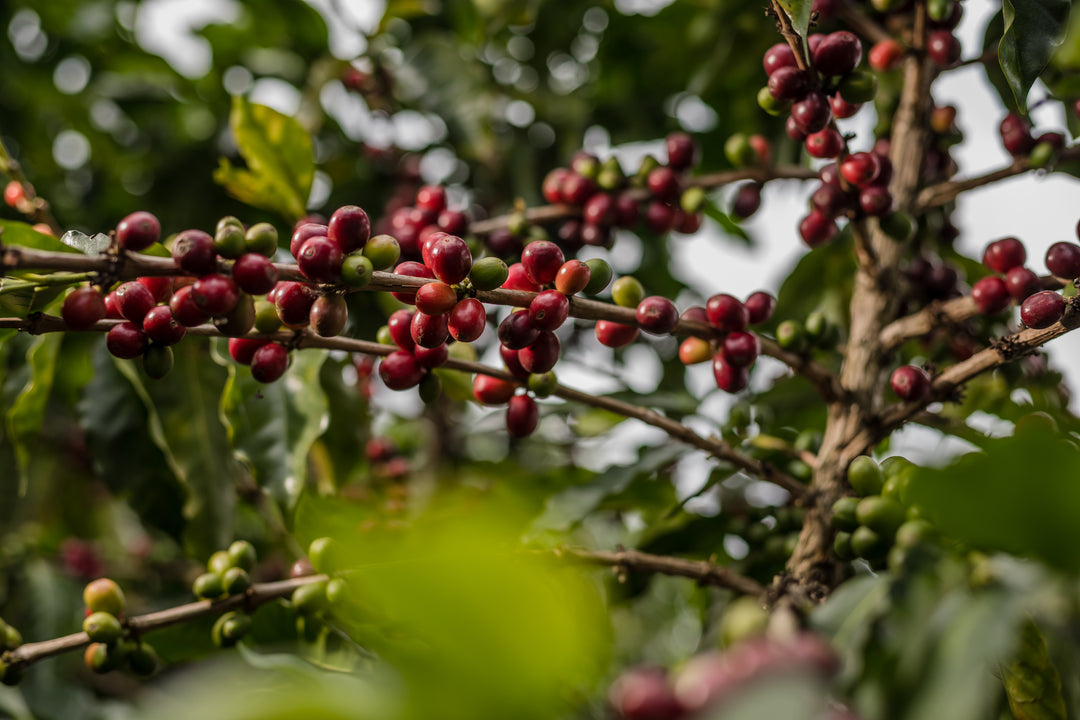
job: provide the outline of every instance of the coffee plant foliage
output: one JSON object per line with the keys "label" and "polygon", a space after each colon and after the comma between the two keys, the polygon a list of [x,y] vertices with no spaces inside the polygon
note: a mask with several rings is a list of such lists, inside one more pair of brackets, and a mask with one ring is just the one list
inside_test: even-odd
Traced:
{"label": "coffee plant foliage", "polygon": [[[1061,244],[1045,257],[998,237],[969,238],[952,220],[958,196],[1014,174],[1080,176],[1080,17],[1067,0],[1009,0],[987,13],[982,46],[960,47],[964,64],[980,64],[1000,103],[998,116],[962,119],[994,128],[1012,159],[997,176],[973,176],[949,154],[965,138],[928,80],[957,66],[954,28],[974,1],[563,1],[379,2],[362,22],[367,3],[229,0],[186,27],[164,1],[16,0],[0,5],[0,164],[7,202],[0,210],[0,716],[16,718],[591,718],[743,720],[1068,718],[1080,707],[1077,593],[1080,429],[1063,376],[1041,347],[1077,327],[1078,227],[1052,228]],[[758,256],[760,295],[734,298],[723,255]],[[684,247],[705,238],[710,286],[686,275]],[[1063,105],[1067,128],[1030,126],[1028,105]],[[894,434],[908,425],[937,448],[900,458]],[[788,268],[762,251],[766,232],[801,250]],[[769,205],[794,195],[808,200],[799,214],[779,218]]]}

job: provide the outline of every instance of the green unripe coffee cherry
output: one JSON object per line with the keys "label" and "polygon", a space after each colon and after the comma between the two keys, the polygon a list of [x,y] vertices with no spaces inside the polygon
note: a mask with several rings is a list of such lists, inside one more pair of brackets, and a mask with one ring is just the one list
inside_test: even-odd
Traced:
{"label": "green unripe coffee cherry", "polygon": [[556,375],[551,371],[538,374],[530,374],[527,383],[528,388],[539,398],[545,398],[550,396],[557,386]]}
{"label": "green unripe coffee cherry", "polygon": [[789,475],[803,482],[808,482],[812,479],[813,471],[812,467],[802,460],[798,459],[793,459],[787,464],[786,469]]}
{"label": "green unripe coffee cherry", "polygon": [[610,156],[602,163],[596,179],[597,184],[601,189],[608,190],[615,190],[622,186],[626,179],[621,165],[616,156]]}
{"label": "green unripe coffee cherry", "polygon": [[833,515],[832,520],[833,525],[839,530],[849,532],[853,532],[859,525],[856,515],[856,508],[859,503],[859,499],[854,497],[844,497],[839,500],[833,505],[832,510]]}
{"label": "green unripe coffee cherry", "polygon": [[897,530],[895,536],[895,542],[897,546],[908,548],[914,547],[925,542],[933,537],[935,533],[935,529],[931,523],[924,519],[912,519],[904,522]]}
{"label": "green unripe coffee cherry", "polygon": [[224,614],[218,618],[212,629],[212,639],[215,645],[222,648],[232,647],[238,643],[250,629],[251,625],[250,617],[240,612],[232,611]]}
{"label": "green unripe coffee cherry", "polygon": [[[387,325],[383,325],[378,329],[376,336],[377,343],[390,346],[395,346],[396,344]],[[460,343],[454,343],[451,347],[452,347]]]}
{"label": "green unripe coffee cherry", "polygon": [[700,187],[695,186],[685,189],[680,197],[680,207],[687,213],[697,213],[703,209],[707,196],[704,189]]}
{"label": "green unripe coffee cherry", "polygon": [[897,210],[888,214],[881,218],[879,222],[882,229],[889,237],[898,242],[905,242],[911,239],[914,234],[915,228],[915,222],[911,215],[901,210]]}
{"label": "green unripe coffee cherry", "polygon": [[328,605],[332,607],[339,606],[345,602],[348,596],[348,587],[344,580],[340,578],[332,578],[327,583],[325,589],[325,595]]}
{"label": "green unripe coffee cherry", "polygon": [[803,326],[796,321],[791,320],[787,320],[780,323],[777,328],[776,335],[777,342],[783,349],[798,353],[804,352],[808,347],[809,344],[807,335]]}
{"label": "green unripe coffee cherry", "polygon": [[630,180],[631,184],[636,187],[642,187],[646,185],[648,175],[655,169],[661,166],[660,160],[653,156],[648,154],[643,157],[635,174]]}
{"label": "green unripe coffee cherry", "polygon": [[847,561],[854,559],[855,555],[852,546],[852,533],[844,531],[839,531],[834,535],[833,550],[834,553],[840,560]]}
{"label": "green unripe coffee cherry", "polygon": [[8,650],[13,650],[17,648],[22,644],[23,640],[21,633],[15,628],[4,622],[2,635],[1,636],[3,649]]}
{"label": "green unripe coffee cherry", "polygon": [[225,216],[220,218],[215,227],[215,233],[220,232],[225,228],[232,227],[243,229],[243,224],[241,220],[234,216]]}
{"label": "green unripe coffee cherry", "polygon": [[827,317],[821,312],[815,311],[808,315],[804,325],[808,339],[817,347],[827,348],[835,341],[838,334],[835,325],[829,321]]}
{"label": "green unripe coffee cherry", "polygon": [[478,260],[474,262],[469,274],[469,279],[477,291],[489,291],[500,287],[506,280],[508,276],[508,268],[505,262],[495,256],[489,256]]}
{"label": "green unripe coffee cherry", "polygon": [[84,652],[84,662],[91,671],[101,674],[109,672],[118,668],[122,662],[123,654],[116,645],[111,645],[104,643],[96,642],[88,645]]}
{"label": "green unripe coffee cherry", "polygon": [[863,455],[856,458],[850,465],[848,469],[848,479],[849,483],[858,495],[865,497],[879,494],[883,490],[884,475],[880,467],[871,457]]}
{"label": "green unripe coffee cherry", "polygon": [[441,396],[442,390],[442,384],[439,376],[431,372],[427,372],[423,377],[418,387],[418,393],[421,401],[427,404],[434,403]]}
{"label": "green unripe coffee cherry", "polygon": [[319,581],[306,584],[295,589],[291,597],[293,609],[301,615],[310,615],[325,610],[328,602],[326,593],[327,581]]}
{"label": "green unripe coffee cherry", "polygon": [[207,567],[210,572],[223,576],[225,572],[232,566],[231,558],[226,550],[220,550],[213,553],[208,560]]}
{"label": "green unripe coffee cherry", "polygon": [[91,612],[105,612],[117,616],[123,613],[125,605],[125,598],[123,592],[115,582],[108,578],[101,578],[91,582],[84,588],[83,599],[86,606]]}
{"label": "green unripe coffee cherry", "polygon": [[174,354],[171,347],[155,343],[151,343],[146,349],[141,358],[143,369],[146,375],[153,379],[160,379],[166,376],[172,369],[174,365]]}
{"label": "green unripe coffee cherry", "polygon": [[790,112],[791,106],[791,102],[778,100],[770,93],[767,86],[761,88],[757,94],[757,101],[762,110],[768,114],[774,116],[781,116]]}
{"label": "green unripe coffee cherry", "polygon": [[859,526],[851,535],[851,549],[854,555],[870,560],[878,559],[883,557],[889,546],[888,542],[872,529],[865,526]]}
{"label": "green unripe coffee cherry", "polygon": [[584,295],[593,296],[597,295],[605,289],[611,281],[613,276],[613,271],[611,267],[605,260],[598,258],[593,258],[584,262],[590,268],[590,277],[586,286],[583,290]]}
{"label": "green unripe coffee cherry", "polygon": [[373,262],[361,253],[351,253],[342,261],[341,276],[343,283],[351,287],[359,288],[367,286],[371,280],[374,269]]}
{"label": "green unripe coffee cherry", "polygon": [[871,72],[855,70],[841,79],[838,88],[839,93],[842,99],[851,104],[859,104],[872,101],[877,93],[877,80],[875,74]]}
{"label": "green unripe coffee cherry", "polygon": [[386,270],[396,265],[400,257],[400,246],[396,238],[386,234],[381,234],[370,238],[363,248],[362,253],[371,263],[374,270]]}
{"label": "green unripe coffee cherry", "polygon": [[906,512],[903,506],[895,500],[879,495],[874,495],[861,499],[856,508],[856,518],[861,525],[868,527],[885,539],[891,539],[906,517]]}
{"label": "green unripe coffee cherry", "polygon": [[1054,146],[1047,142],[1038,142],[1032,149],[1028,157],[1028,163],[1031,168],[1045,168],[1050,165],[1054,157],[1056,151]]}
{"label": "green unripe coffee cherry", "polygon": [[211,572],[207,572],[197,577],[193,584],[193,591],[196,596],[201,599],[215,599],[221,597],[224,593],[224,585],[222,576]]}
{"label": "green unripe coffee cherry", "polygon": [[224,258],[235,259],[247,252],[247,247],[244,230],[233,225],[226,225],[218,228],[214,238],[214,247],[217,254]]}
{"label": "green unripe coffee cherry", "polygon": [[143,641],[130,649],[126,656],[128,666],[132,673],[140,677],[149,677],[155,673],[160,664],[159,658],[155,650]]}
{"label": "green unripe coffee cherry", "polygon": [[927,13],[932,20],[936,22],[941,22],[947,19],[952,11],[953,0],[930,0],[927,4]]}
{"label": "green unripe coffee cherry", "polygon": [[316,539],[309,545],[308,556],[314,570],[318,573],[329,573],[333,568],[335,563],[336,547],[335,541],[329,537],[322,537]]}
{"label": "green unripe coffee cherry", "polygon": [[253,568],[257,559],[257,554],[253,544],[245,540],[237,540],[232,543],[227,550],[232,566],[248,571]]}
{"label": "green unripe coffee cherry", "polygon": [[112,643],[118,640],[123,635],[123,629],[117,617],[109,613],[103,612],[93,612],[83,620],[83,630],[93,642]]}
{"label": "green unripe coffee cherry", "polygon": [[251,587],[251,581],[249,575],[244,569],[237,567],[230,567],[224,574],[222,578],[223,586],[226,593],[231,596],[244,593],[247,589]]}
{"label": "green unripe coffee cherry", "polygon": [[743,133],[735,133],[727,138],[724,147],[725,156],[734,167],[739,168],[755,165],[757,159],[757,155],[749,141],[749,138]]}
{"label": "green unripe coffee cherry", "polygon": [[274,256],[278,248],[279,235],[276,228],[269,223],[263,222],[251,226],[245,234],[244,238],[247,252],[257,253],[269,258]]}
{"label": "green unripe coffee cherry", "polygon": [[755,597],[743,596],[731,601],[724,611],[719,624],[719,635],[722,646],[726,648],[734,646],[744,640],[763,635],[768,624],[769,614]]}
{"label": "green unripe coffee cherry", "polygon": [[616,305],[631,308],[636,308],[645,297],[645,292],[644,288],[639,280],[632,276],[627,275],[616,280],[612,286],[612,298]]}
{"label": "green unripe coffee cherry", "polygon": [[[519,237],[526,235],[529,231],[530,225],[526,215],[521,211],[510,213],[507,219],[507,230],[513,235]],[[595,177],[595,171],[592,176]]]}
{"label": "green unripe coffee cherry", "polygon": [[282,325],[281,321],[274,304],[261,299],[255,301],[255,318],[254,327],[257,332],[262,333],[274,333],[281,329]]}

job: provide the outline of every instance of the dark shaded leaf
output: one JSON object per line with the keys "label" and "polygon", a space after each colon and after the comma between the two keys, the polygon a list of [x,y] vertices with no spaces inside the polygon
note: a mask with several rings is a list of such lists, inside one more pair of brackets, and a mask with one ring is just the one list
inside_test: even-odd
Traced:
{"label": "dark shaded leaf", "polygon": [[64,336],[59,333],[48,333],[35,338],[26,356],[31,373],[30,379],[5,414],[8,436],[14,447],[20,475],[19,493],[24,495],[27,485],[27,471],[30,461],[30,443],[41,433],[47,403],[52,390],[59,352]]}
{"label": "dark shaded leaf", "polygon": [[1003,0],[1002,10],[1004,23],[1002,37],[998,47],[998,59],[1019,108],[1026,111],[1028,94],[1032,85],[1046,67],[1056,47],[1062,43],[1070,6],[1069,0]]}

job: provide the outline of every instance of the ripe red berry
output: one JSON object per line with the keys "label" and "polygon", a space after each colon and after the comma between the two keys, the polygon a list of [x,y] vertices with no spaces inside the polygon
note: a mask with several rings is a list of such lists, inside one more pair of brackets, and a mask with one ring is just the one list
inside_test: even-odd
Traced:
{"label": "ripe red berry", "polygon": [[291,327],[305,327],[309,321],[310,311],[317,297],[315,290],[309,285],[297,282],[285,281],[278,284],[274,291],[275,297],[274,301],[279,317],[284,324]]}
{"label": "ripe red berry", "polygon": [[600,343],[608,347],[617,348],[629,345],[639,336],[639,330],[636,326],[626,325],[605,320],[599,320],[595,326],[595,336]]}
{"label": "ripe red berry", "polygon": [[388,320],[387,325],[391,338],[398,347],[404,351],[411,352],[415,347],[415,342],[412,337],[411,331],[411,327],[414,311],[401,309],[393,312]]}
{"label": "ripe red berry", "polygon": [[1009,305],[1010,297],[1005,281],[1000,276],[988,276],[981,279],[974,284],[971,294],[973,300],[981,313],[988,315],[999,313]]}
{"label": "ripe red berry", "polygon": [[531,374],[523,368],[518,358],[518,351],[506,347],[500,344],[499,349],[500,356],[508,372],[517,378],[524,380],[528,380]]}
{"label": "ripe red berry", "polygon": [[522,253],[521,264],[528,279],[537,285],[545,285],[554,281],[560,267],[564,264],[565,260],[562,250],[551,241],[539,240],[527,244]]}
{"label": "ripe red berry", "polygon": [[1029,122],[1016,113],[1010,113],[1001,121],[999,129],[1003,144],[1006,150],[1015,157],[1022,156],[1028,154],[1034,145],[1034,140],[1031,135],[1031,128]]}
{"label": "ripe red berry", "polygon": [[510,313],[500,324],[498,330],[498,337],[501,344],[512,350],[519,350],[534,342],[539,335],[540,329],[535,326],[528,312],[519,311]]}
{"label": "ripe red berry", "polygon": [[735,367],[749,367],[753,365],[760,353],[760,341],[755,333],[744,331],[730,332],[724,339],[721,348],[721,352],[724,362]]}
{"label": "ripe red berry", "polygon": [[839,95],[828,97],[829,106],[833,116],[838,119],[846,119],[854,116],[862,107],[861,103],[852,103],[845,100]]}
{"label": "ripe red berry", "polygon": [[799,233],[804,242],[811,248],[817,247],[830,241],[837,234],[838,229],[833,219],[816,210],[811,210],[811,212],[799,222]]}
{"label": "ripe red berry", "polygon": [[636,307],[636,319],[640,327],[647,332],[657,335],[669,334],[674,330],[679,320],[678,310],[672,301],[661,296],[652,296],[644,298]]}
{"label": "ripe red berry", "polygon": [[216,261],[217,257],[213,237],[201,230],[186,230],[177,235],[172,246],[172,257],[178,266],[191,274],[202,275],[214,272],[216,268]]}
{"label": "ripe red berry", "polygon": [[736,192],[732,206],[732,215],[740,219],[745,219],[750,217],[755,214],[760,207],[761,203],[761,186],[758,182],[743,183]]}
{"label": "ripe red berry", "polygon": [[1022,242],[1014,237],[1008,237],[990,243],[985,249],[982,261],[985,266],[999,273],[1006,273],[1014,267],[1022,266],[1026,260],[1026,251]]}
{"label": "ripe red berry", "polygon": [[1050,273],[1058,277],[1069,279],[1080,277],[1080,245],[1066,242],[1057,242],[1049,247],[1045,256],[1045,263]]}
{"label": "ripe red berry", "polygon": [[559,268],[554,281],[555,288],[565,295],[570,296],[582,291],[587,287],[591,274],[589,266],[585,263],[575,258],[567,261]]}
{"label": "ripe red berry", "polygon": [[122,284],[115,291],[115,297],[119,311],[124,318],[141,327],[145,316],[155,303],[152,293],[143,285],[135,281],[131,281]]}
{"label": "ripe red berry", "polygon": [[831,108],[826,98],[821,92],[810,92],[802,99],[794,103],[791,110],[791,116],[795,121],[802,132],[809,134],[821,131],[828,125],[831,118]]}
{"label": "ripe red berry", "polygon": [[386,386],[392,390],[404,390],[418,385],[423,377],[423,370],[412,354],[403,350],[398,350],[380,360],[378,373]]}
{"label": "ripe red berry", "polygon": [[822,183],[811,196],[811,204],[813,208],[822,214],[833,219],[843,213],[851,207],[851,200],[848,194],[836,185]]}
{"label": "ripe red berry", "polygon": [[829,127],[817,132],[807,135],[804,141],[808,154],[816,158],[835,158],[841,153],[844,143],[842,136],[836,129]]}
{"label": "ripe red berry", "polygon": [[522,438],[532,434],[538,425],[539,413],[536,401],[527,395],[514,395],[509,401],[506,418],[507,430],[512,437]]}
{"label": "ripe red berry", "polygon": [[626,720],[657,720],[683,717],[685,712],[675,696],[671,687],[663,671],[651,668],[641,667],[628,670],[622,673],[610,687],[608,695],[609,701],[619,718]]}
{"label": "ripe red berry", "polygon": [[961,55],[961,47],[959,41],[951,31],[942,29],[931,32],[926,38],[926,50],[928,55],[940,68],[951,68],[959,62]]}
{"label": "ripe red berry", "polygon": [[729,332],[745,330],[749,320],[749,312],[746,306],[734,296],[727,294],[718,294],[709,298],[706,304],[706,314],[709,323],[718,329]]}
{"label": "ripe red berry", "polygon": [[890,384],[894,393],[903,401],[920,401],[928,395],[931,388],[930,378],[924,370],[912,365],[905,365],[895,369],[890,378]]}
{"label": "ripe red berry", "polygon": [[446,314],[431,316],[417,310],[413,315],[410,325],[411,336],[414,342],[421,347],[428,348],[433,348],[445,343],[449,336],[447,318]]}
{"label": "ripe red berry", "polygon": [[563,180],[561,188],[562,201],[572,205],[582,205],[598,190],[595,182],[592,178],[585,177],[575,172],[570,172]]}
{"label": "ripe red berry", "polygon": [[213,317],[218,317],[227,314],[236,306],[239,299],[239,289],[232,278],[217,273],[200,277],[192,286],[192,298],[198,307]]}
{"label": "ripe red berry", "polygon": [[849,183],[857,187],[861,187],[871,184],[878,178],[881,168],[880,160],[876,154],[867,152],[859,152],[848,156],[840,163],[840,173]]}
{"label": "ripe red berry", "polygon": [[297,256],[297,263],[300,270],[306,277],[316,282],[332,282],[339,277],[343,259],[343,255],[340,247],[328,237],[322,236],[314,236],[304,242]]}
{"label": "ripe red berry", "polygon": [[251,365],[254,356],[257,350],[268,344],[268,341],[259,339],[249,338],[230,338],[228,341],[228,352],[235,362],[244,365]]}
{"label": "ripe red berry", "polygon": [[427,185],[422,187],[417,191],[415,205],[420,208],[430,211],[434,213],[438,213],[446,207],[446,190],[443,186],[435,185]]}
{"label": "ripe red berry", "polygon": [[458,210],[444,209],[439,214],[437,220],[437,225],[439,229],[452,235],[465,235],[468,231],[468,219],[464,212]]}
{"label": "ripe red berry", "polygon": [[1022,301],[1032,294],[1040,290],[1041,284],[1037,275],[1026,267],[1012,267],[1005,275],[1005,285],[1010,296],[1018,302]]}
{"label": "ripe red berry", "polygon": [[167,346],[178,343],[186,334],[186,327],[176,320],[170,307],[166,305],[158,305],[149,310],[143,320],[143,329],[149,339],[160,345]]}
{"label": "ripe red berry", "polygon": [[748,313],[748,325],[758,325],[767,321],[771,318],[776,302],[775,297],[764,291],[757,291],[748,296],[744,303]]}
{"label": "ripe red berry", "polygon": [[422,286],[416,291],[415,302],[417,309],[429,315],[439,315],[447,313],[457,304],[458,300],[456,291],[445,283],[436,281]]}
{"label": "ripe red berry", "polygon": [[542,288],[536,283],[529,278],[522,263],[514,263],[508,267],[506,279],[500,287],[504,289],[534,292],[539,292]]}
{"label": "ripe red berry", "polygon": [[316,299],[311,308],[309,315],[309,323],[313,331],[321,337],[335,337],[343,332],[348,320],[348,309],[344,296],[337,294],[323,294]]}
{"label": "ripe red berry", "polygon": [[540,293],[533,299],[528,308],[528,313],[534,326],[543,331],[553,331],[562,325],[569,315],[569,300],[565,295],[557,290],[548,290]]}
{"label": "ripe red berry", "polygon": [[486,326],[486,312],[482,303],[474,298],[464,298],[453,306],[450,312],[448,320],[448,329],[451,336],[461,342],[473,342],[481,336]]}
{"label": "ripe red berry", "polygon": [[305,222],[298,225],[291,236],[290,243],[290,252],[294,257],[298,257],[303,244],[312,237],[327,237],[329,230],[328,226],[323,224],[310,222]]}
{"label": "ripe red berry", "polygon": [[564,201],[562,188],[565,181],[571,172],[565,168],[555,168],[546,175],[542,184],[541,191],[544,198],[548,203],[556,204]]}
{"label": "ripe red berry", "polygon": [[156,303],[164,302],[171,296],[173,289],[173,278],[165,276],[148,276],[137,278],[137,282],[145,286],[151,293]]}
{"label": "ripe red berry", "polygon": [[1060,320],[1064,313],[1065,305],[1063,297],[1057,291],[1045,290],[1033,294],[1023,301],[1020,310],[1021,321],[1029,328],[1041,329],[1051,326]]}
{"label": "ripe red berry", "polygon": [[889,38],[878,42],[872,46],[868,54],[868,62],[871,68],[878,72],[887,72],[898,66],[904,54],[903,47],[895,39]]}
{"label": "ripe red berry", "polygon": [[6,204],[13,208],[17,208],[18,204],[25,200],[26,196],[25,188],[18,181],[12,180],[7,183],[4,189],[4,199]]}
{"label": "ripe red berry", "polygon": [[674,227],[677,217],[675,208],[659,200],[653,200],[648,203],[644,219],[645,224],[651,232],[657,235],[663,235],[671,231]]}
{"label": "ripe red berry", "polygon": [[858,64],[862,55],[862,46],[860,40],[853,33],[846,31],[838,31],[827,35],[820,41],[812,54],[813,63],[816,69],[824,75],[831,76],[842,76],[851,72]]}
{"label": "ripe red berry", "polygon": [[687,170],[695,164],[697,152],[696,143],[690,135],[682,132],[675,132],[670,134],[664,139],[668,157],[668,165],[677,171]]}
{"label": "ripe red berry", "polygon": [[127,321],[110,328],[106,336],[106,346],[109,352],[116,357],[123,359],[132,359],[143,354],[148,346],[148,339],[144,332],[134,323]]}
{"label": "ripe red berry", "polygon": [[338,245],[344,255],[362,249],[370,237],[371,233],[371,223],[368,215],[361,207],[351,205],[338,208],[332,215],[327,226],[327,236]]}
{"label": "ripe red berry", "polygon": [[161,229],[158,219],[151,213],[144,211],[136,211],[123,218],[116,227],[116,240],[121,248],[132,251],[141,251],[151,246],[160,239]]}
{"label": "ripe red berry", "polygon": [[745,367],[734,366],[725,361],[722,353],[717,353],[713,359],[713,370],[715,382],[720,389],[730,393],[736,393],[746,388],[749,383],[749,369]]}
{"label": "ripe red berry", "polygon": [[416,346],[413,351],[413,355],[417,362],[422,368],[431,369],[444,365],[449,358],[449,351],[448,347],[445,343],[432,348]]}
{"label": "ripe red berry", "polygon": [[[431,270],[425,265],[419,262],[411,261],[406,261],[401,263],[394,268],[394,274],[412,277],[426,278],[431,279],[435,277]],[[400,301],[411,305],[415,304],[415,290],[410,291],[396,291],[392,292],[393,296]]]}
{"label": "ripe red berry", "polygon": [[246,253],[236,260],[232,268],[232,276],[238,287],[243,291],[253,295],[262,295],[271,291],[277,283],[278,273],[272,262],[263,255],[256,253]]}
{"label": "ripe red berry", "polygon": [[170,297],[169,306],[176,320],[186,327],[194,327],[210,321],[210,316],[196,304],[192,295],[193,286],[183,286]]}
{"label": "ripe red berry", "polygon": [[797,143],[805,142],[807,134],[793,117],[789,115],[786,119],[785,124],[785,132],[790,139]]}
{"label": "ripe red berry", "polygon": [[796,60],[793,52],[790,46],[786,42],[782,42],[774,45],[767,50],[763,57],[763,67],[767,75],[771,76],[778,69],[784,67],[797,68]]}
{"label": "ripe red berry", "polygon": [[768,85],[769,93],[778,100],[784,101],[801,99],[810,89],[811,85],[808,73],[790,65],[776,68],[769,76]]}
{"label": "ripe red berry", "polygon": [[890,212],[893,207],[893,198],[888,188],[882,185],[869,185],[862,188],[859,193],[859,205],[861,210],[866,214],[872,216],[882,216]]}
{"label": "ripe red berry", "polygon": [[81,287],[72,292],[64,299],[61,309],[61,316],[67,326],[73,330],[85,330],[106,317],[106,310],[104,298],[99,291],[91,287]]}
{"label": "ripe red berry", "polygon": [[436,277],[448,284],[459,283],[467,277],[472,266],[472,256],[468,246],[463,239],[454,235],[444,234],[432,241],[425,256],[425,261]]}
{"label": "ripe red berry", "polygon": [[679,178],[675,171],[671,168],[666,166],[661,166],[650,171],[646,179],[647,187],[656,199],[663,201],[674,201],[678,196],[681,190]]}
{"label": "ripe red berry", "polygon": [[491,405],[500,405],[508,402],[515,392],[517,385],[508,381],[486,375],[478,374],[474,377],[473,386],[473,393],[476,400],[482,404]]}
{"label": "ripe red berry", "polygon": [[252,356],[250,364],[252,377],[260,383],[271,383],[280,378],[288,368],[289,360],[288,350],[283,346],[277,343],[268,343],[256,349]]}
{"label": "ripe red berry", "polygon": [[552,331],[541,331],[535,340],[528,346],[518,351],[518,359],[523,368],[530,373],[537,374],[548,372],[554,367],[559,358],[561,350],[561,344],[558,338]]}
{"label": "ripe red berry", "polygon": [[582,211],[583,220],[587,223],[606,227],[612,225],[616,219],[614,199],[609,193],[598,192],[587,200]]}

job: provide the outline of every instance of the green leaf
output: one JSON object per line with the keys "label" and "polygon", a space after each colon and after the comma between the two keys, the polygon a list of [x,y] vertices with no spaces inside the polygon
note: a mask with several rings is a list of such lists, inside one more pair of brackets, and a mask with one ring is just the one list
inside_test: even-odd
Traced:
{"label": "green leaf", "polygon": [[70,248],[51,235],[41,233],[33,229],[32,225],[24,222],[4,219],[0,219],[0,241],[4,245],[14,246],[15,245],[33,249],[58,252],[73,252]]}
{"label": "green leaf", "polygon": [[57,333],[48,333],[35,338],[27,355],[31,373],[30,380],[17,397],[5,416],[9,437],[14,447],[20,475],[19,494],[25,494],[27,487],[27,471],[30,461],[31,443],[39,434],[44,423],[46,406],[51,393],[63,334]]}
{"label": "green leaf", "polygon": [[820,678],[808,671],[786,674],[749,683],[729,701],[717,705],[700,716],[703,720],[760,720],[764,718],[782,718],[786,720],[815,720],[824,717],[828,704],[826,687]]}
{"label": "green leaf", "polygon": [[221,396],[221,413],[232,448],[248,463],[256,483],[267,490],[283,508],[292,508],[306,483],[308,454],[312,445],[322,432],[328,409],[327,399],[319,384],[319,374],[327,355],[323,351],[294,352],[291,366],[279,381],[268,384],[256,382],[247,368],[228,362],[228,380]]}
{"label": "green leaf", "polygon": [[236,493],[234,485],[238,471],[219,412],[220,397],[224,389],[226,372],[211,359],[206,344],[187,342],[174,346],[174,368],[162,380],[149,380],[129,361],[116,361],[120,372],[128,379],[147,407],[151,437],[161,450],[186,493],[182,514],[186,520],[185,541],[193,555],[202,558],[225,546],[232,537],[232,524]]}
{"label": "green leaf", "polygon": [[1075,521],[1080,515],[1080,485],[1075,482],[1075,468],[1080,466],[1080,452],[1071,444],[1048,433],[1028,432],[1011,437],[987,441],[982,452],[969,454],[943,469],[917,468],[912,477],[910,492],[912,503],[924,506],[931,519],[943,533],[981,549],[1001,551],[1040,559],[1055,567],[1073,572],[1080,571],[1080,525]]}
{"label": "green leaf", "polygon": [[314,177],[315,166],[311,137],[296,120],[265,106],[252,104],[243,97],[234,96],[230,124],[240,152],[246,163],[247,169],[234,167],[226,158],[222,158],[214,176],[215,181],[224,186],[232,196],[247,204],[281,214],[292,223],[303,217]]}
{"label": "green leaf", "polygon": [[1022,624],[1020,645],[1017,655],[1013,660],[1001,667],[1001,676],[1013,715],[1019,720],[1066,720],[1067,712],[1062,692],[1061,678],[1048,653],[1046,643],[1036,624],[1030,620]]}
{"label": "green leaf", "polygon": [[1004,31],[998,47],[999,62],[1016,100],[1018,107],[1026,111],[1028,94],[1032,85],[1046,67],[1055,49],[1062,43],[1069,14],[1070,0],[1003,0]]}

